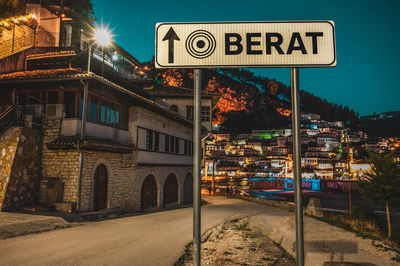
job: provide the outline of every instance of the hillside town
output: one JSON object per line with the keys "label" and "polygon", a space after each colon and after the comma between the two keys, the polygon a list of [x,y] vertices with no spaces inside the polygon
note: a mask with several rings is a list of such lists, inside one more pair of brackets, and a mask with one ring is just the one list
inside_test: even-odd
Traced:
{"label": "hillside town", "polygon": [[[318,114],[302,114],[301,118],[302,124],[301,133],[302,155],[301,162],[303,183],[303,187],[318,190],[324,189],[327,184],[333,186],[334,182],[325,183],[314,186],[308,180],[338,181],[336,180],[355,182],[365,179],[366,175],[371,172],[371,164],[367,161],[368,151],[379,153],[386,153],[400,147],[400,139],[396,137],[388,138],[369,137],[364,131],[351,131],[343,121],[329,122],[321,120]],[[211,134],[205,141],[205,164],[204,179],[209,182],[213,180],[217,183],[227,183],[232,179],[260,181],[272,181],[288,179],[293,179],[292,140],[291,128],[286,129],[254,130],[248,134],[240,134],[236,136],[230,136],[230,134]],[[400,154],[397,153],[397,160],[400,161]],[[288,186],[293,188],[293,182]]]}
{"label": "hillside town", "polygon": [[[2,31],[1,40],[0,78],[2,99],[1,123],[3,154],[5,161],[19,155],[23,169],[16,171],[10,167],[2,168],[1,208],[5,210],[36,203],[64,212],[98,210],[106,208],[123,207],[139,210],[175,206],[191,201],[193,137],[192,133],[193,107],[193,89],[168,84],[176,84],[173,76],[163,75],[165,82],[153,78],[149,65],[141,63],[114,41],[104,44],[91,41],[89,28],[75,28],[73,18],[66,16],[68,9],[57,5],[29,4],[25,7],[28,15],[6,19],[0,22]],[[203,185],[222,183],[221,190],[234,178],[239,185],[243,180],[287,180],[285,188],[293,187],[293,172],[291,128],[257,130],[237,135],[215,131],[221,118],[213,119],[213,111],[218,103],[222,102],[218,93],[202,92],[201,120],[203,144]],[[358,181],[371,171],[371,166],[366,160],[367,150],[383,153],[399,147],[399,138],[383,138],[369,137],[363,131],[351,131],[347,126],[348,121],[323,121],[318,114],[302,113],[301,118],[302,172],[303,186],[320,190],[331,183],[307,182],[307,180],[331,180]],[[277,108],[286,118],[288,109]],[[27,143],[36,147],[25,152]],[[12,144],[16,149],[7,149]]]}
{"label": "hillside town", "polygon": [[[353,223],[352,208],[360,202],[359,213],[372,213],[373,220],[386,218],[388,226],[374,223],[373,228],[381,227],[378,238],[391,238],[390,216],[394,217],[393,241],[400,241],[396,188],[389,190],[394,199],[373,195],[372,207],[366,211],[363,187],[380,174],[371,157],[388,159],[394,173],[382,187],[398,178],[400,159],[400,138],[397,134],[380,135],[379,127],[400,116],[400,112],[390,112],[363,117],[360,124],[359,113],[344,105],[331,103],[308,92],[300,91],[304,100],[300,109],[300,156],[293,156],[297,132],[290,125],[294,119],[289,87],[273,79],[254,74],[246,69],[216,68],[203,70],[203,86],[192,85],[196,71],[191,68],[158,69],[154,60],[143,62],[127,48],[118,43],[108,27],[93,22],[91,1],[82,1],[91,7],[86,10],[76,1],[21,1],[22,13],[0,18],[0,248],[14,248],[1,239],[79,225],[86,231],[88,221],[127,217],[103,230],[101,222],[89,225],[93,230],[65,236],[74,238],[64,242],[76,247],[88,236],[102,248],[82,245],[82,254],[71,260],[64,257],[38,256],[37,265],[78,264],[99,264],[132,265],[132,258],[139,258],[137,265],[180,265],[178,259],[191,262],[189,251],[193,246],[188,245],[192,232],[194,241],[200,242],[204,229],[212,229],[206,238],[228,243],[222,235],[230,235],[241,255],[254,250],[251,232],[255,227],[261,232],[257,239],[260,265],[265,265],[263,234],[269,230],[280,230],[279,224],[284,224],[282,231],[268,236],[269,243],[278,253],[270,257],[293,265],[296,243],[293,224],[294,206],[309,219],[318,217],[313,223],[323,225],[321,231],[332,236],[337,228],[330,224],[331,215],[343,215],[342,228]],[[318,243],[305,245],[330,246],[319,252],[319,262],[343,258],[347,251],[331,252],[343,244],[333,237],[330,243]],[[116,259],[96,255],[113,250],[107,244],[126,247],[135,242],[134,254],[126,251]],[[316,54],[318,37],[324,36],[316,32],[308,36],[307,50]],[[299,33],[295,32],[284,55],[304,51],[295,45]],[[7,265],[26,264],[28,260],[25,256],[7,258]],[[39,241],[49,255],[57,238],[50,235],[51,240]],[[246,53],[258,46],[254,36],[247,35]],[[127,242],[99,241],[105,231],[110,238],[121,237]],[[282,39],[266,47],[281,50]],[[51,226],[44,228],[45,216],[52,217]],[[304,200],[294,201],[296,193],[305,194]],[[390,249],[391,254],[400,261],[400,252]],[[176,38],[170,33],[169,45],[170,50]],[[358,246],[354,247],[353,258],[359,256]],[[236,255],[229,250],[221,252],[224,256]],[[302,181],[296,192],[296,182],[301,174]],[[277,219],[268,224],[272,216],[283,218],[284,222]],[[283,36],[266,33],[269,38]],[[354,232],[345,232],[343,240]],[[242,43],[230,41],[232,47]],[[385,263],[394,259],[386,255]],[[88,257],[85,252],[97,250]],[[200,210],[207,214],[200,219]],[[15,223],[19,229],[11,232]],[[245,250],[239,244],[248,243]],[[168,61],[173,59],[173,48]],[[152,257],[154,250],[161,252]],[[194,227],[190,226],[192,214]],[[200,221],[206,225],[200,229]],[[200,94],[201,100],[195,104]]]}

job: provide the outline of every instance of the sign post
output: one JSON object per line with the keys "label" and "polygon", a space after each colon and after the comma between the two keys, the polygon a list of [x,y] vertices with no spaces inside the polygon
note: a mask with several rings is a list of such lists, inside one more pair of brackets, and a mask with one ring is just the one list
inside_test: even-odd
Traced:
{"label": "sign post", "polygon": [[193,265],[200,265],[200,206],[201,178],[200,173],[201,161],[200,124],[201,102],[201,68],[269,67],[289,67],[291,71],[292,121],[296,216],[296,255],[297,265],[304,265],[304,252],[302,198],[300,125],[299,112],[299,67],[336,67],[335,27],[333,21],[274,21],[272,22],[230,22],[156,23],[155,56],[155,68],[194,68],[194,156],[193,169],[194,177],[193,232],[194,244]]}
{"label": "sign post", "polygon": [[301,162],[301,152],[300,129],[299,108],[300,104],[299,89],[299,72],[298,68],[294,67],[291,70],[291,93],[292,115],[292,125],[293,147],[293,151],[294,169],[293,171],[294,175],[295,203],[296,209],[295,213],[296,235],[296,259],[297,265],[304,265],[304,243],[303,224],[302,189]]}
{"label": "sign post", "polygon": [[200,266],[200,259],[201,237],[201,69],[194,69],[194,146],[193,169],[193,173],[194,177],[193,184],[193,223],[193,265]]}

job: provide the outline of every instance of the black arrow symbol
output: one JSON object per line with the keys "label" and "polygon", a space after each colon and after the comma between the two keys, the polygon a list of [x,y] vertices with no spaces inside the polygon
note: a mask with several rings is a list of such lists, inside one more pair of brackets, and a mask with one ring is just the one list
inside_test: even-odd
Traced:
{"label": "black arrow symbol", "polygon": [[168,50],[169,48],[168,57],[168,63],[174,63],[174,40],[180,41],[180,40],[176,33],[173,29],[172,26],[162,40],[163,41],[169,40],[168,41]]}

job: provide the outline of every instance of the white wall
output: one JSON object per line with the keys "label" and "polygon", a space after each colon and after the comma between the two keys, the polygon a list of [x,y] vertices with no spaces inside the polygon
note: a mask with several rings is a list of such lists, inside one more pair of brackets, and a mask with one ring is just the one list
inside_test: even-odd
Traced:
{"label": "white wall", "polygon": [[[169,107],[175,104],[178,108],[178,114],[186,118],[186,106],[193,106],[193,99],[189,99],[171,98],[168,98],[164,99],[159,99],[163,104],[164,105]],[[212,121],[212,110],[211,99],[206,98],[208,99],[202,99],[202,106],[209,106],[210,108],[210,121],[207,121],[201,122],[201,126],[202,126],[208,129],[208,131],[211,131]]]}
{"label": "white wall", "polygon": [[[121,144],[132,144],[129,132],[124,130],[119,129],[91,122],[86,122],[86,135],[88,136],[97,137],[114,141]],[[81,120],[76,118],[63,118],[62,124],[61,135],[66,136],[72,136],[77,135],[81,133]]]}
{"label": "white wall", "polygon": [[[141,107],[134,106],[129,108],[129,130],[132,143],[136,144],[139,150],[137,151],[137,162],[140,164],[157,164],[180,165],[192,165],[192,155],[180,155],[164,153],[164,143],[161,137],[159,144],[160,148],[160,152],[153,152],[140,150],[146,148],[146,131],[140,128],[148,129],[186,140],[193,141],[193,128],[189,126],[184,125],[166,117]],[[179,145],[180,149],[180,153],[184,153],[184,144],[181,140]],[[139,136],[139,140],[137,132],[142,130],[143,131]]]}

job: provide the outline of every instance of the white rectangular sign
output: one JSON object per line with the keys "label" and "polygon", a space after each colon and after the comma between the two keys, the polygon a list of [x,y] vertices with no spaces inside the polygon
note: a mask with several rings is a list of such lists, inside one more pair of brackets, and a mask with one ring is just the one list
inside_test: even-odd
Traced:
{"label": "white rectangular sign", "polygon": [[336,67],[335,32],[334,21],[277,21],[275,22],[227,22],[195,23],[156,23],[155,67],[160,68],[191,68],[238,67]]}

